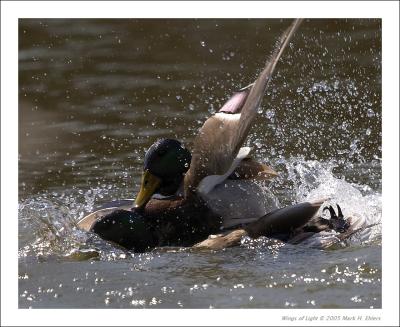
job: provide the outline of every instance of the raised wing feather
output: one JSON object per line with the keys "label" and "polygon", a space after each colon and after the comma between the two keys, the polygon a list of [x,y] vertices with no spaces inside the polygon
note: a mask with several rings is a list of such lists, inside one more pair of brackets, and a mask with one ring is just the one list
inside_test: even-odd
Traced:
{"label": "raised wing feather", "polygon": [[284,50],[301,22],[301,19],[296,19],[287,30],[283,33],[273,54],[263,70],[260,74],[255,83],[237,93],[222,107],[221,111],[209,118],[203,125],[194,141],[191,164],[190,168],[185,177],[184,185],[185,187],[185,196],[189,196],[196,191],[196,187],[204,177],[212,175],[222,175],[227,172],[238,153],[247,136],[263,97],[267,86],[277,63]]}

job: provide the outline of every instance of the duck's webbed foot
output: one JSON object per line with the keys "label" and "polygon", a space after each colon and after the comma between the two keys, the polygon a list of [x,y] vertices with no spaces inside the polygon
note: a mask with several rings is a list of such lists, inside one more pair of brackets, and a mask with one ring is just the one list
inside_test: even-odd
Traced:
{"label": "duck's webbed foot", "polygon": [[327,221],[330,228],[340,233],[344,233],[345,232],[349,229],[350,225],[348,221],[344,217],[341,209],[339,205],[337,203],[338,214],[337,214],[332,206],[326,207],[324,207],[323,212],[325,212],[325,210],[329,210],[331,216],[329,220],[325,220]]}

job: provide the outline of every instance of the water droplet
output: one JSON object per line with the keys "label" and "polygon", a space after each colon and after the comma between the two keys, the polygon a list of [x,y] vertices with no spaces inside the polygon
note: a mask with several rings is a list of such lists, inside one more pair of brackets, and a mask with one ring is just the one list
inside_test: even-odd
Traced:
{"label": "water droplet", "polygon": [[368,117],[372,117],[376,114],[375,113],[370,107],[367,111],[367,115]]}
{"label": "water droplet", "polygon": [[275,112],[272,110],[267,110],[266,113],[266,117],[269,119],[273,119],[275,115]]}
{"label": "water droplet", "polygon": [[334,84],[333,85],[333,86],[336,91],[339,87],[339,80],[335,80]]}

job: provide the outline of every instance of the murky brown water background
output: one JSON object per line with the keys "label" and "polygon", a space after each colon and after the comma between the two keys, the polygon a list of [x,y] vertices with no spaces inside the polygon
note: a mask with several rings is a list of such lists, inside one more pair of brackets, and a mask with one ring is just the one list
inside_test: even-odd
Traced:
{"label": "murky brown water background", "polygon": [[[189,148],[197,130],[209,115],[216,111],[233,91],[252,82],[262,67],[277,38],[290,21],[286,20],[188,20],[62,20],[58,19],[32,20],[21,19],[19,25],[19,283],[20,307],[153,307],[216,308],[253,307],[264,308],[381,307],[381,249],[379,232],[367,242],[355,242],[345,247],[329,251],[284,245],[268,240],[216,253],[202,253],[158,251],[141,255],[125,253],[74,229],[74,222],[103,203],[115,199],[132,198],[139,187],[142,159],[146,148],[161,136],[182,139]],[[346,211],[366,215],[369,222],[381,221],[381,25],[380,20],[312,20],[304,22],[278,65],[249,142],[258,149],[257,156],[271,165],[282,175],[268,186],[282,205],[304,200],[312,193],[333,194]]]}

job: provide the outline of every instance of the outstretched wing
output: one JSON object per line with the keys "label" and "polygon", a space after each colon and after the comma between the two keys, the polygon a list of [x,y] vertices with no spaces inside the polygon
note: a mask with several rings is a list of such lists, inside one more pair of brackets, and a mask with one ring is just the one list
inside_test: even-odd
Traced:
{"label": "outstretched wing", "polygon": [[287,30],[283,33],[275,50],[272,56],[257,79],[254,83],[236,93],[221,109],[220,111],[208,119],[203,125],[194,141],[190,168],[185,177],[184,185],[185,187],[185,196],[188,196],[195,191],[201,180],[207,176],[214,175],[224,175],[231,168],[232,164],[247,136],[263,97],[267,86],[277,63],[288,43],[300,24],[302,19],[296,19]]}

